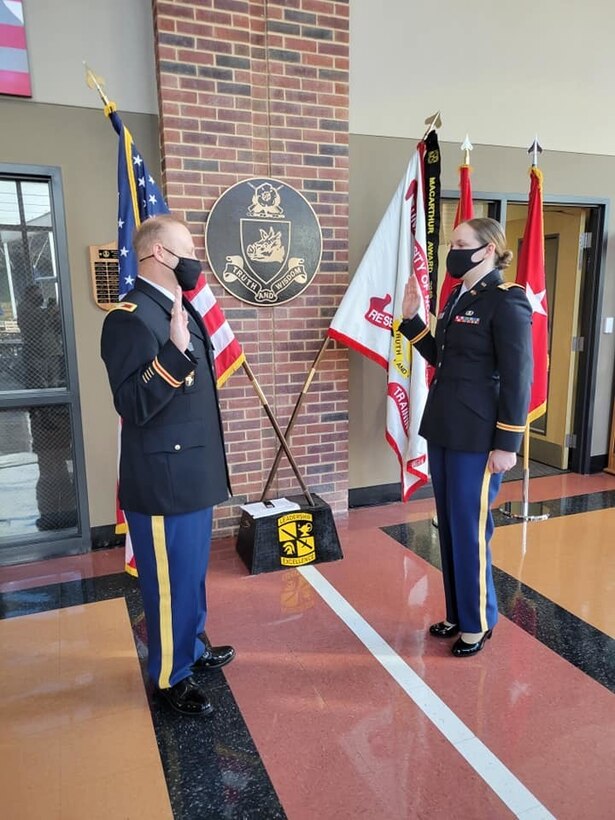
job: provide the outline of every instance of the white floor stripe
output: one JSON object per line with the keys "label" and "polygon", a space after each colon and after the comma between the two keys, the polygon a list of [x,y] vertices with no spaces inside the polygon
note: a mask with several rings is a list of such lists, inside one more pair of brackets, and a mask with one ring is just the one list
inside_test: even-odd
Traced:
{"label": "white floor stripe", "polygon": [[351,630],[420,709],[510,810],[517,817],[521,817],[525,820],[553,820],[553,816],[521,782],[471,731],[417,674],[324,577],[315,567],[303,567],[297,569],[335,613]]}

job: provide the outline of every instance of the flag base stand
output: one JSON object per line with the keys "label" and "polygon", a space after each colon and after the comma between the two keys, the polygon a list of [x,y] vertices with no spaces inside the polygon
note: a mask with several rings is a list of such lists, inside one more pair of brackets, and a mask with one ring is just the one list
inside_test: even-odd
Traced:
{"label": "flag base stand", "polygon": [[547,507],[541,502],[536,502],[528,503],[521,501],[510,501],[504,503],[498,510],[507,517],[525,521],[530,521],[545,520],[549,518],[550,514]]}
{"label": "flag base stand", "polygon": [[287,499],[296,504],[296,508],[257,517],[244,510],[240,522],[236,549],[251,574],[256,574],[303,566],[311,564],[342,559],[343,555],[330,506],[317,495],[312,495],[314,505],[309,505],[304,496],[292,496]]}
{"label": "flag base stand", "polygon": [[500,506],[499,510],[504,516],[518,520],[525,521],[536,521],[549,519],[550,511],[548,507],[541,502],[529,502],[529,491],[530,479],[529,464],[530,428],[528,419],[525,428],[523,446],[523,472],[521,501],[509,501]]}

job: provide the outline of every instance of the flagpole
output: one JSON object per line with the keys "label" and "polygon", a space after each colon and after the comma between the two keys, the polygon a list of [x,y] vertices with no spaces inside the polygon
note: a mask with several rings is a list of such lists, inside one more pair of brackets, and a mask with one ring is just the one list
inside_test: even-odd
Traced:
{"label": "flagpole", "polygon": [[523,489],[522,493],[523,505],[523,517],[524,521],[528,521],[529,509],[529,448],[530,434],[529,421],[526,424],[524,435],[524,451],[523,460],[524,464],[523,471]]}
{"label": "flagpole", "polygon": [[[522,500],[519,511],[519,502],[507,502],[499,509],[504,515],[527,522],[538,520],[544,520],[549,517],[549,513],[544,511],[544,505],[539,502],[531,506],[536,509],[536,513],[530,514],[529,487],[530,471],[529,467],[530,431],[529,417],[524,430],[523,445],[523,467],[522,490]],[[538,156],[543,150],[538,140],[538,135],[536,134],[534,140],[527,153],[532,155],[532,168],[538,168]]]}
{"label": "flagpole", "polygon": [[[300,409],[309,389],[321,359],[332,338],[326,335],[309,371],[299,396],[296,402],[283,437],[287,440],[290,436]],[[281,446],[277,452],[261,496],[261,502],[265,500],[272,482],[279,467],[283,446]],[[424,122],[427,128],[422,138],[424,142],[431,131],[441,127],[442,123],[440,109],[434,114],[426,118]],[[469,151],[473,149],[467,134],[462,149],[466,151],[466,164],[469,165]]]}
{"label": "flagpole", "polygon": [[[529,465],[530,455],[530,423],[527,419],[524,435],[524,452],[523,459],[524,463],[523,472],[523,488],[522,492],[523,508],[523,512],[522,517],[524,521],[545,519],[549,516],[541,513],[530,517],[529,508],[529,489],[530,469]],[[538,155],[543,150],[539,143],[537,133],[527,153],[532,155],[532,168],[538,168]]]}
{"label": "flagpole", "polygon": [[[280,448],[286,455],[307,501],[310,506],[316,506],[315,502],[300,473],[296,462],[289,448],[285,438],[262,390],[250,366],[244,358],[242,365],[259,399],[280,442]],[[89,87],[97,90],[105,107],[105,114],[115,111],[115,104],[109,100],[103,89],[105,83],[103,78],[95,74],[87,64],[83,61],[86,72],[86,82]]]}
{"label": "flagpole", "polygon": [[[309,389],[321,359],[325,352],[331,340],[329,336],[326,336],[309,371],[292,413],[284,434],[284,438],[288,441],[292,432],[296,418]],[[281,445],[278,450],[270,471],[269,475],[261,496],[261,503],[265,500],[269,489],[279,466],[283,450]]]}
{"label": "flagpole", "polygon": [[263,392],[249,364],[244,360],[242,366],[253,386],[269,419],[280,442],[281,447],[286,455],[304,494],[307,501],[310,506],[316,506],[312,496],[302,478],[295,460],[290,450],[286,439],[279,426]]}

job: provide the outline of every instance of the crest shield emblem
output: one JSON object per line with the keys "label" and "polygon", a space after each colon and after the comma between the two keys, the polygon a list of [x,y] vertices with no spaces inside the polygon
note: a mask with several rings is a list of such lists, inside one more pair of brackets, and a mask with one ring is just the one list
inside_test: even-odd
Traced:
{"label": "crest shield emblem", "polygon": [[243,218],[240,222],[240,232],[241,246],[243,257],[248,267],[252,272],[264,285],[269,285],[285,267],[288,259],[291,239],[291,223],[287,220],[281,220],[271,221],[267,220]]}
{"label": "crest shield emblem", "polygon": [[285,303],[302,293],[316,276],[322,256],[322,233],[315,213],[309,202],[295,189],[281,181],[264,177],[258,177],[241,181],[224,192],[213,206],[205,226],[205,244],[210,265],[214,274],[222,285],[237,298],[250,304],[271,306]]}

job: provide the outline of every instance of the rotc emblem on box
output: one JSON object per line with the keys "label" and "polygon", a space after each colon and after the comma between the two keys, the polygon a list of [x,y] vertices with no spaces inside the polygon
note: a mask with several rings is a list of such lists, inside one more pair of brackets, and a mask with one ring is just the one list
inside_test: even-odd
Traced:
{"label": "rotc emblem on box", "polygon": [[289,301],[304,291],[313,279],[318,269],[322,254],[322,234],[316,215],[307,200],[291,186],[271,178],[255,178],[242,181],[228,189],[214,204],[206,226],[205,240],[209,263],[216,277],[225,288],[242,301],[258,305],[276,305]]}
{"label": "rotc emblem on box", "polygon": [[280,563],[284,566],[291,567],[304,565],[313,562],[316,557],[316,548],[313,527],[313,517],[311,513],[303,512],[286,514],[278,519],[278,537],[280,545]]}
{"label": "rotc emblem on box", "polygon": [[251,574],[277,571],[308,564],[339,560],[343,555],[332,512],[330,506],[317,495],[312,494],[313,504],[308,504],[303,496],[289,496],[288,500],[300,507],[292,512],[282,512],[256,517],[244,506],[239,527],[236,548]]}

